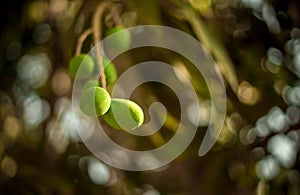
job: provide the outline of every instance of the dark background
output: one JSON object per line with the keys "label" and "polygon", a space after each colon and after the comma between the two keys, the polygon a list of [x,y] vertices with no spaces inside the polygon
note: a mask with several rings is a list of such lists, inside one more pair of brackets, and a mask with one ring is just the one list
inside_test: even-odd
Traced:
{"label": "dark background", "polygon": [[[123,171],[106,165],[95,159],[76,134],[71,121],[66,114],[70,107],[73,79],[68,72],[67,65],[73,54],[79,34],[91,24],[91,18],[98,1],[63,0],[31,1],[12,0],[1,2],[0,75],[0,194],[170,194],[300,194],[300,181],[298,152],[299,148],[300,90],[299,80],[300,72],[300,1],[263,1],[255,7],[255,1],[181,0],[117,1],[120,16],[125,27],[143,24],[156,24],[170,26],[188,33],[200,41],[208,50],[222,71],[227,88],[227,112],[225,124],[216,145],[206,156],[198,157],[197,152],[206,129],[205,118],[189,148],[174,161],[162,169],[142,172]],[[173,63],[173,59],[179,60],[190,76],[204,109],[210,109],[204,101],[209,101],[210,97],[202,77],[193,68],[187,60],[166,51],[162,51],[155,48],[149,48],[141,51],[132,51],[118,57],[115,62],[119,75],[129,67],[141,61],[158,60]],[[176,121],[180,115],[177,98],[168,88],[154,84],[147,84],[138,89],[133,98],[146,110],[153,97],[162,102]],[[158,137],[144,139],[128,136],[127,133],[111,131],[112,138],[121,145],[138,149],[148,149],[160,144]],[[167,141],[173,135],[171,127],[164,127],[160,135]],[[93,164],[102,168],[94,179],[88,171]],[[104,17],[103,32],[114,24],[106,13]],[[85,41],[82,52],[88,52],[91,45],[91,37]],[[270,140],[274,140],[276,148],[272,145]]]}

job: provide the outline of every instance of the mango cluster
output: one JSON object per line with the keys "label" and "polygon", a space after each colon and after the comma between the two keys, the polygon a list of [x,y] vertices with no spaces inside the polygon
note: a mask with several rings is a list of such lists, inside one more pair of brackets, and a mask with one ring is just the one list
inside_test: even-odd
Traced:
{"label": "mango cluster", "polygon": [[[80,55],[73,57],[70,62],[68,67],[71,75],[79,80],[85,81],[82,94],[80,98],[80,107],[83,113],[89,116],[96,117],[102,117],[106,123],[115,129],[124,129],[131,130],[140,126],[144,120],[144,114],[142,108],[136,103],[130,100],[117,98],[111,98],[107,90],[103,88],[97,80],[92,80],[93,74],[98,71],[94,58],[87,54],[80,54]],[[114,27],[108,31],[107,35],[121,31],[114,41],[115,42],[109,43],[117,49],[126,49],[130,44],[130,34],[123,30],[123,27]],[[107,58],[103,57],[104,73],[106,77],[106,82],[107,86],[113,84],[117,79],[117,71],[114,64]]]}

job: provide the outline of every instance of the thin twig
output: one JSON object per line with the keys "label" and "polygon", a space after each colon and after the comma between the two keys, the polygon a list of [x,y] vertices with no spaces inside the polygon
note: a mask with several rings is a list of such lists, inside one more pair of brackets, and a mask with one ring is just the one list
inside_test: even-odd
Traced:
{"label": "thin twig", "polygon": [[86,39],[92,32],[92,28],[89,28],[87,29],[82,33],[78,39],[76,47],[75,54],[74,54],[75,56],[80,55],[83,43]]}
{"label": "thin twig", "polygon": [[105,9],[109,4],[110,6],[110,2],[106,1],[102,1],[97,7],[95,12],[93,16],[92,23],[93,39],[96,52],[96,59],[98,67],[100,72],[100,76],[99,80],[103,88],[106,89],[106,78],[104,73],[104,69],[102,60],[100,44],[99,44],[101,39],[102,31],[102,15]]}
{"label": "thin twig", "polygon": [[120,26],[122,26],[122,20],[119,14],[119,11],[117,5],[115,5],[111,7],[111,12],[112,18],[115,24],[115,25]]}

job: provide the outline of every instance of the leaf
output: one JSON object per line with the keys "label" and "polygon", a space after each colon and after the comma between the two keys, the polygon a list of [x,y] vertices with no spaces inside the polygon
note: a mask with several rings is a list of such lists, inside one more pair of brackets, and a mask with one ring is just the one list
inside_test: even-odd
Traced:
{"label": "leaf", "polygon": [[179,6],[178,11],[176,15],[177,18],[183,19],[189,22],[195,34],[200,41],[209,52],[213,55],[220,70],[223,75],[228,82],[233,91],[236,92],[238,85],[238,81],[236,73],[234,67],[233,62],[232,62],[228,53],[220,41],[215,37],[213,32],[205,25],[201,19],[195,12],[191,7],[186,4],[179,3],[178,1],[173,1]]}

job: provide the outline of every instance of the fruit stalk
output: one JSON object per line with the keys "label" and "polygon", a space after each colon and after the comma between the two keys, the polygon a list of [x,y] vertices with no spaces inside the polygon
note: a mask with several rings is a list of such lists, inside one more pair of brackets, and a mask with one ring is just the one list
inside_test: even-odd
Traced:
{"label": "fruit stalk", "polygon": [[75,52],[74,56],[77,56],[81,54],[81,51],[83,43],[90,34],[92,34],[92,28],[89,28],[87,29],[82,33],[78,39]]}
{"label": "fruit stalk", "polygon": [[115,6],[112,6],[111,9],[112,18],[116,26],[122,26],[122,20],[119,14],[118,8],[116,4]]}
{"label": "fruit stalk", "polygon": [[109,4],[110,6],[110,2],[106,1],[102,1],[97,7],[95,12],[93,16],[92,23],[93,39],[96,52],[96,60],[100,74],[100,76],[99,80],[103,88],[106,89],[106,79],[105,77],[103,64],[102,60],[100,44],[99,44],[101,39],[102,31],[101,26],[102,28],[102,15],[105,9]]}

